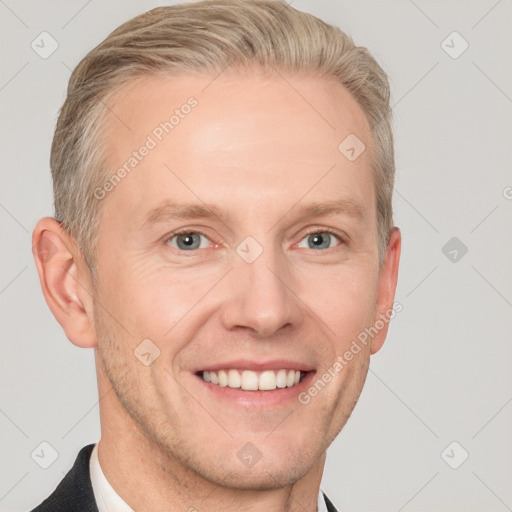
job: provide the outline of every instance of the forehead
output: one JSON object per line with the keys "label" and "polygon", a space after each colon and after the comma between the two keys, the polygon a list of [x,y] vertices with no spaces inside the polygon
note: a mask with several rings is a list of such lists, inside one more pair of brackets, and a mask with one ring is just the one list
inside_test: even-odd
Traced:
{"label": "forehead", "polygon": [[[104,122],[104,131],[116,137],[122,137],[126,143],[138,142],[132,138],[139,136],[141,130],[150,133],[156,121],[168,121],[175,113],[182,119],[180,111],[192,97],[196,100],[198,108],[193,107],[194,131],[198,136],[212,135],[218,146],[227,150],[223,140],[217,139],[227,122],[245,128],[237,135],[251,137],[258,129],[258,138],[250,143],[258,141],[265,145],[265,134],[272,136],[271,126],[288,128],[286,132],[281,134],[281,144],[303,134],[322,136],[326,144],[337,146],[336,142],[344,135],[355,133],[366,139],[369,132],[366,118],[361,108],[345,87],[336,81],[310,75],[287,75],[276,71],[263,74],[256,71],[248,71],[244,74],[235,70],[225,70],[220,75],[199,74],[179,74],[167,77],[159,76],[142,76],[129,81],[117,90]],[[175,130],[172,136],[188,135],[190,123],[181,123],[180,130]],[[207,123],[208,134],[204,131],[198,132],[202,121]],[[118,148],[123,146],[122,141],[116,140]],[[261,131],[262,126],[268,129]]]}
{"label": "forehead", "polygon": [[[310,188],[313,195],[337,199],[337,190],[364,202],[371,201],[373,183],[371,167],[371,141],[369,127],[363,111],[347,90],[338,83],[311,76],[293,76],[275,72],[264,75],[226,71],[218,75],[188,74],[165,77],[142,77],[121,88],[110,107],[103,129],[103,138],[110,174],[115,174],[123,165],[128,172],[107,198],[112,207],[148,211],[160,200],[172,200],[177,195],[189,194],[187,199],[201,198],[212,204],[219,195],[250,190],[253,199],[276,201],[285,194],[297,202]],[[367,148],[356,161],[349,161],[339,150],[340,143],[353,134],[364,143]],[[236,197],[232,197],[232,204],[236,204]]]}

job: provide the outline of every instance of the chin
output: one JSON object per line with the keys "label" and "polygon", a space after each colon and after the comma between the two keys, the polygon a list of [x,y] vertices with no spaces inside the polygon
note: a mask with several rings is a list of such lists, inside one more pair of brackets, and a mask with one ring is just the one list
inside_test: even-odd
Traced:
{"label": "chin", "polygon": [[[218,449],[208,455],[210,461],[196,459],[197,464],[194,469],[205,478],[217,485],[242,490],[270,490],[284,487],[295,483],[303,478],[321,458],[325,453],[323,445],[320,440],[313,447],[311,438],[306,446],[304,442],[290,445],[290,436],[283,435],[272,440],[264,438],[253,442],[243,442],[233,441],[233,446]],[[281,442],[286,438],[289,442]],[[219,452],[225,455],[219,457]],[[189,464],[193,462],[190,458]]]}
{"label": "chin", "polygon": [[219,473],[219,467],[215,465],[210,467],[210,471],[206,471],[202,476],[213,483],[225,487],[241,490],[269,490],[281,488],[292,485],[304,477],[312,467],[313,463],[307,464],[305,460],[277,461],[265,461],[262,459],[250,468],[241,468],[240,464],[232,463],[231,465],[223,467],[222,473]]}

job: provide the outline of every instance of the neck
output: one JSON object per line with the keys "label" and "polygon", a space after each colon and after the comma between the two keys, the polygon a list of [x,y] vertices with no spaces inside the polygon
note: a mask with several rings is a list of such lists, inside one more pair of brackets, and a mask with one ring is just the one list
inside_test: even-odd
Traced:
{"label": "neck", "polygon": [[325,460],[325,452],[301,479],[284,487],[264,490],[229,488],[229,482],[224,486],[205,479],[190,467],[186,467],[171,454],[165,452],[148,437],[121,405],[106,376],[99,367],[97,360],[99,397],[103,397],[100,402],[100,412],[102,436],[98,446],[98,458],[105,477],[116,492],[130,507],[138,512],[153,512],[175,510],[221,512],[241,511],[254,512],[273,510],[283,512],[315,512],[317,508],[317,501]]}

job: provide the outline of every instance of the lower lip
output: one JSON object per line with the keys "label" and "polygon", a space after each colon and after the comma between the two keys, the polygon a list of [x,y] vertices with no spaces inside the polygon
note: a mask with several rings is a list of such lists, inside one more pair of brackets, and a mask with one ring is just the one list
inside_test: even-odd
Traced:
{"label": "lower lip", "polygon": [[198,380],[203,387],[212,397],[242,408],[268,409],[281,407],[294,402],[300,403],[298,399],[298,395],[303,392],[310,386],[316,372],[314,371],[309,371],[300,383],[292,387],[280,388],[273,390],[259,391],[248,391],[237,388],[224,387],[204,381],[202,377],[194,374],[194,378]]}

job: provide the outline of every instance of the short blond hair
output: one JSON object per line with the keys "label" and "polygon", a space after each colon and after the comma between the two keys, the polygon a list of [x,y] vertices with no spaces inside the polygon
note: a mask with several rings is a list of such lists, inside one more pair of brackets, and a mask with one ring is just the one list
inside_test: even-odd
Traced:
{"label": "short blond hair", "polygon": [[86,56],[73,71],[68,85],[67,96],[59,115],[51,150],[51,166],[54,190],[55,217],[75,240],[91,270],[95,269],[95,249],[100,204],[93,191],[108,178],[109,171],[102,142],[101,130],[109,102],[121,87],[137,77],[188,72],[220,73],[226,68],[245,68],[249,67],[274,68],[284,72],[310,74],[336,80],[349,91],[365,113],[372,134],[374,179],[377,221],[377,242],[380,267],[384,258],[393,222],[392,215],[392,197],[395,169],[388,80],[386,75],[365,47],[356,46],[351,38],[338,28],[330,25],[312,15],[294,9],[281,0],[209,0],[156,8],[132,19],[120,26]]}

